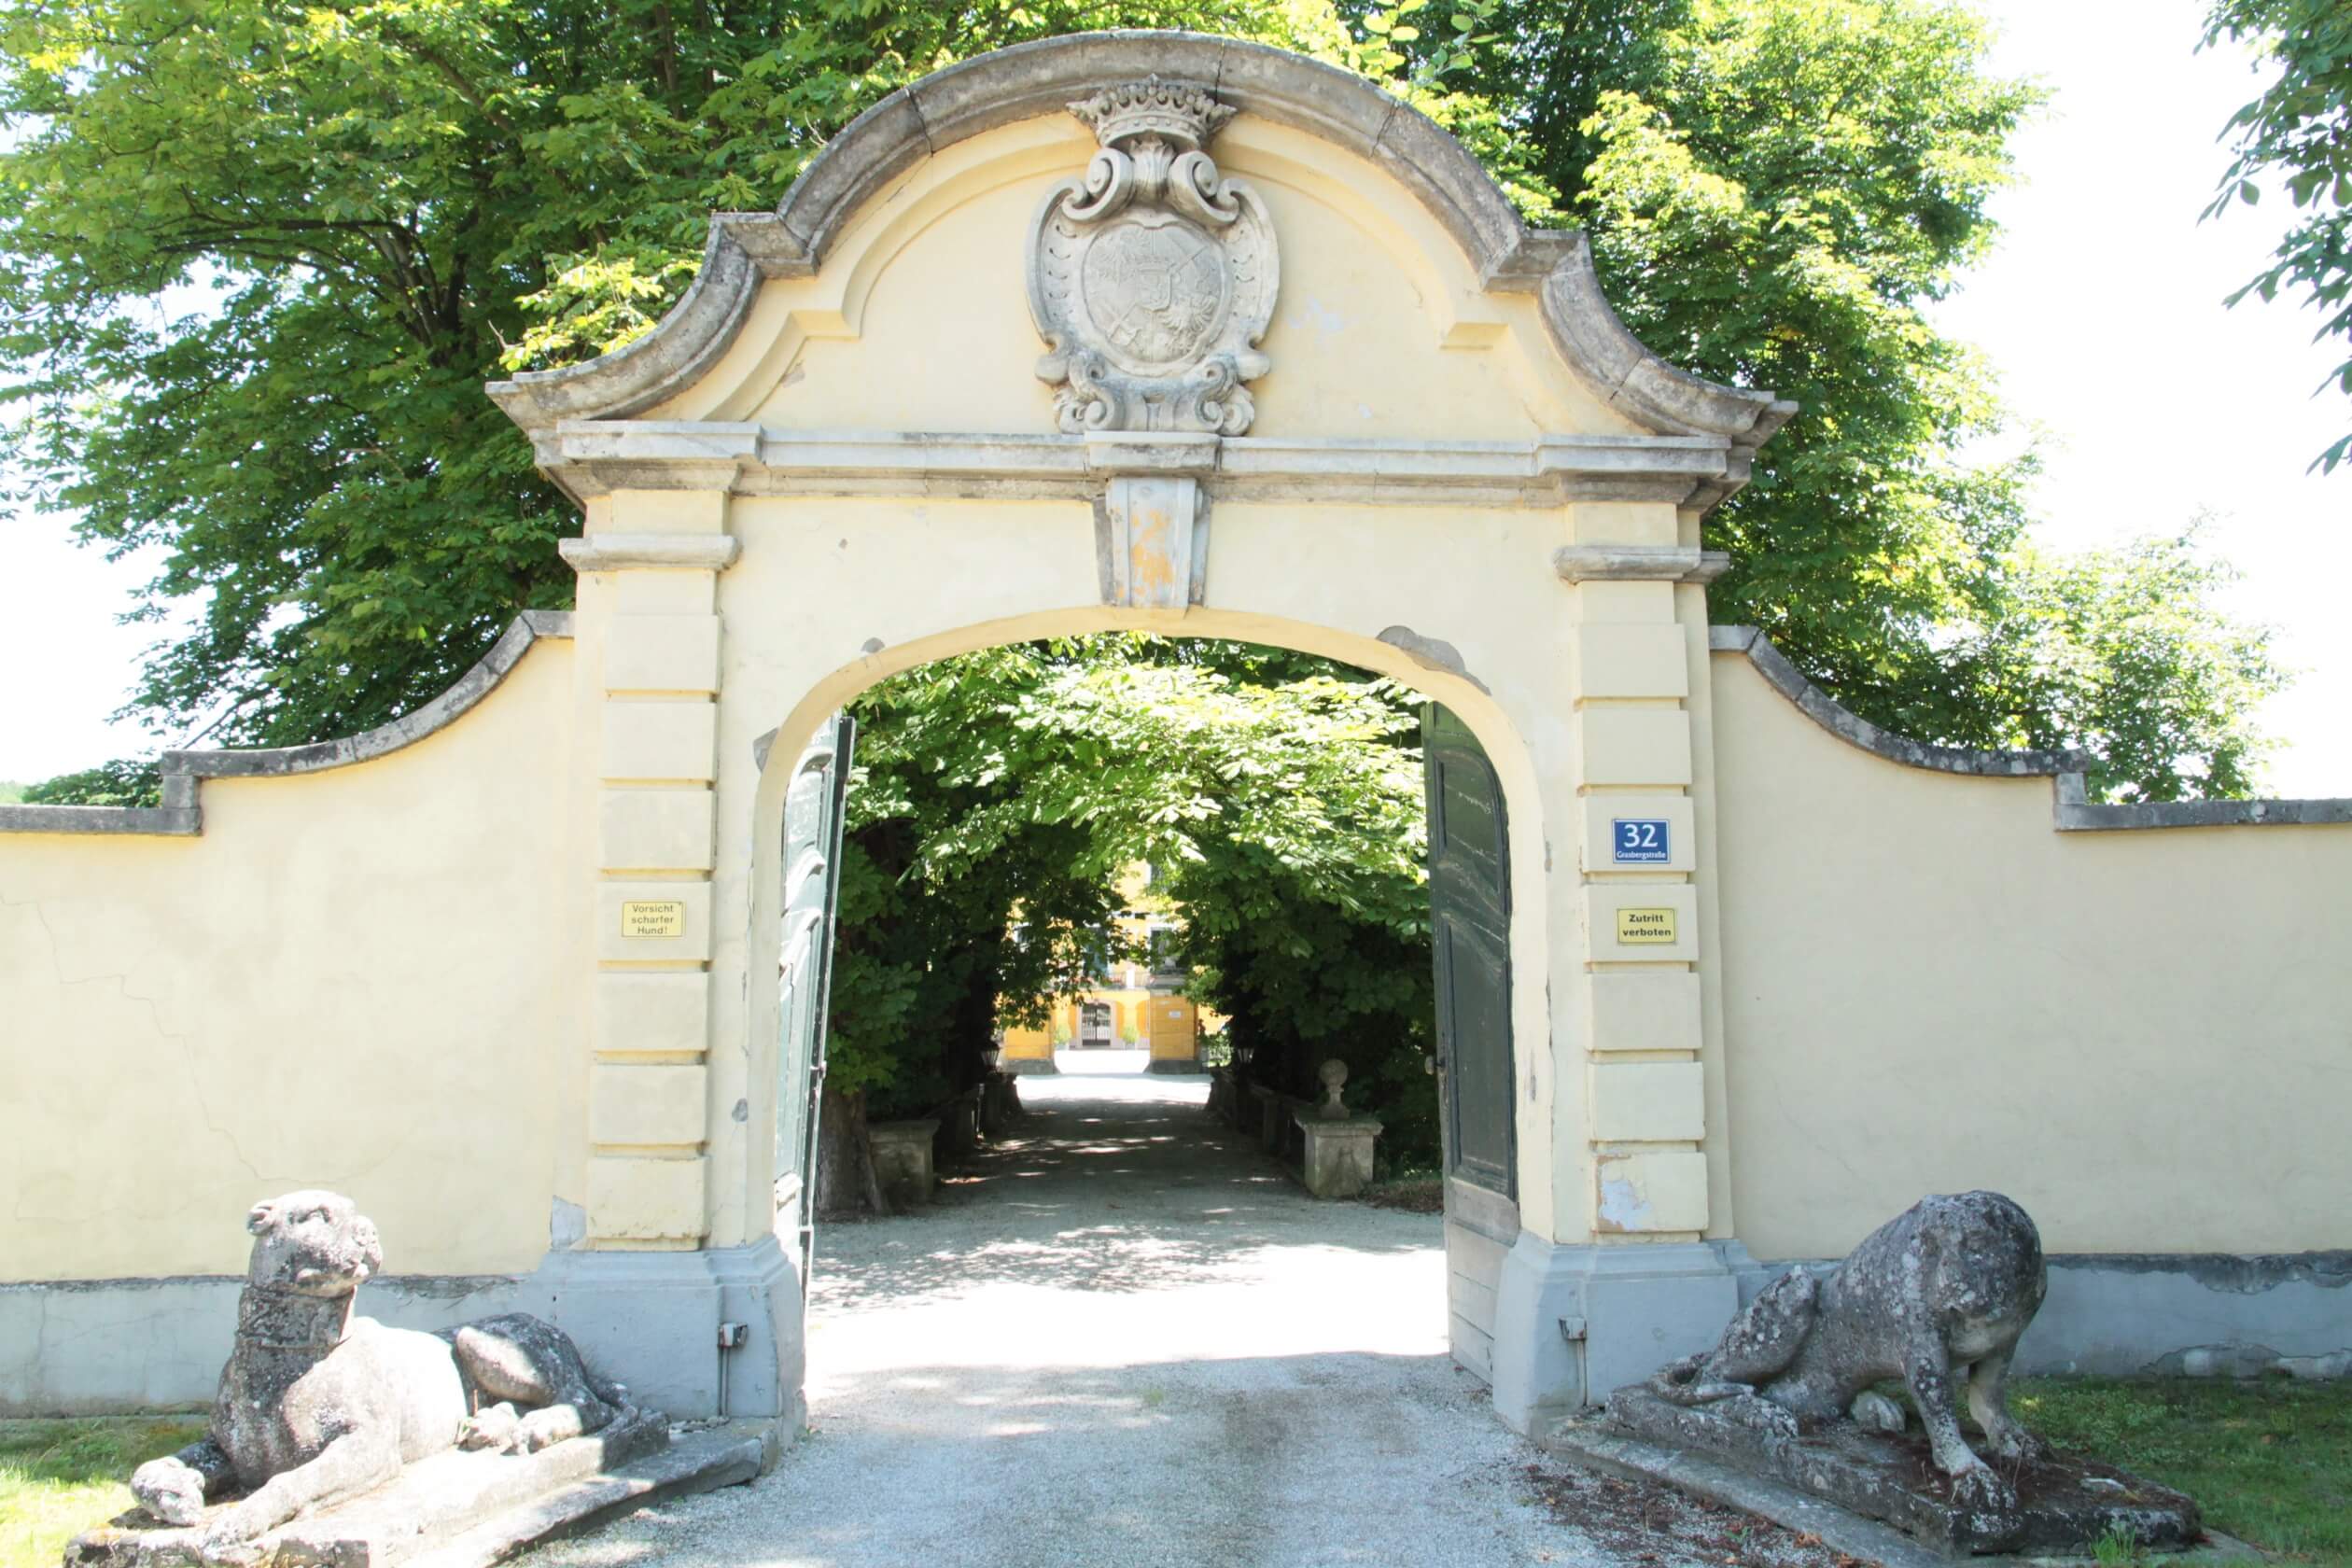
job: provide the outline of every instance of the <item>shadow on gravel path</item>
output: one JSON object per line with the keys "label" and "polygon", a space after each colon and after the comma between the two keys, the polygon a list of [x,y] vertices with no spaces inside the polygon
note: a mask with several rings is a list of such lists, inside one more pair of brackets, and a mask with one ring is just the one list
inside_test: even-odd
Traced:
{"label": "shadow on gravel path", "polygon": [[1206,1079],[1068,1074],[1021,1082],[1029,1114],[1011,1138],[949,1171],[937,1202],[917,1214],[821,1228],[808,1337],[810,1431],[770,1476],[752,1485],[639,1513],[593,1539],[542,1548],[534,1564],[805,1565],[843,1568],[1086,1564],[1113,1568],[1300,1568],[1321,1564],[1721,1563],[1723,1555],[1662,1555],[1569,1518],[1545,1477],[1561,1469],[1500,1426],[1480,1381],[1452,1365],[1445,1349],[1445,1265],[1440,1217],[1313,1200],[1249,1142],[1206,1115]]}

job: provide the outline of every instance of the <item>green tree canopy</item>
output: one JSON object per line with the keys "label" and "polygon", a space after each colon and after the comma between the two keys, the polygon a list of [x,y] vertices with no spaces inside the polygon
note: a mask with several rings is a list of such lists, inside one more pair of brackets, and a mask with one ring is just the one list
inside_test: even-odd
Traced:
{"label": "green tree canopy", "polygon": [[1046,1001],[1084,987],[1089,955],[1117,905],[1116,876],[1139,861],[1159,869],[1158,891],[1185,913],[1178,957],[1197,970],[1196,991],[1258,1050],[1258,1075],[1304,1090],[1325,1057],[1347,1058],[1368,1099],[1394,1119],[1391,1154],[1435,1157],[1434,1093],[1421,1065],[1433,1016],[1421,785],[1412,694],[1384,679],[1306,655],[1244,645],[1113,635],[988,650],[923,666],[881,683],[855,701],[861,738],[849,802],[828,1082],[889,1114],[920,1112],[976,1075],[977,1054],[1000,1022],[1041,1022]]}
{"label": "green tree canopy", "polygon": [[[2352,9],[2338,0],[2216,0],[2208,16],[2207,45],[2225,38],[2252,45],[2275,75],[2261,93],[2236,112],[2225,131],[2234,155],[2206,216],[2261,201],[2262,177],[2278,176],[2299,217],[2279,243],[2272,264],[2231,298],[2233,304],[2253,292],[2273,300],[2282,288],[2300,288],[2307,304],[2323,315],[2315,338],[2342,340],[2348,353],[2329,380],[2339,391],[2352,397]],[[2313,464],[2326,472],[2352,457],[2352,431],[2322,452]]]}
{"label": "green tree canopy", "polygon": [[[133,704],[163,732],[278,745],[350,733],[416,707],[448,684],[518,609],[564,603],[571,585],[550,544],[576,523],[480,386],[503,368],[576,358],[639,334],[687,283],[712,209],[771,206],[822,140],[889,89],[972,52],[1082,27],[1188,25],[1293,47],[1374,75],[1463,136],[1531,214],[1587,224],[1608,286],[1631,325],[1669,359],[1720,381],[1775,387],[1803,406],[1709,528],[1737,565],[1716,592],[1717,618],[1757,623],[1811,675],[1871,719],[1910,735],[1971,745],[2065,731],[2082,706],[2032,707],[2054,687],[1947,664],[1945,652],[2051,596],[2023,539],[2029,460],[1984,465],[1968,455],[2003,417],[1984,369],[1923,315],[1991,239],[1984,200],[2008,175],[2007,140],[2033,94],[1987,74],[1980,24],[1946,0],[1141,0],[934,8],[884,0],[784,0],[699,7],[502,0],[61,0],[0,19],[0,369],[17,397],[7,470],[105,548],[162,547],[148,614],[194,595],[204,613],[150,661]],[[2243,777],[2249,720],[2241,708],[2210,724],[2160,726],[2113,781],[2141,793]],[[2235,635],[2208,609],[2215,636],[2177,640],[2182,662],[2160,666],[2074,661],[2101,673],[2103,710],[2184,714],[2214,674],[2194,662]],[[2135,601],[2131,595],[2067,598],[2040,645],[2056,652],[2115,640],[2089,618]]]}

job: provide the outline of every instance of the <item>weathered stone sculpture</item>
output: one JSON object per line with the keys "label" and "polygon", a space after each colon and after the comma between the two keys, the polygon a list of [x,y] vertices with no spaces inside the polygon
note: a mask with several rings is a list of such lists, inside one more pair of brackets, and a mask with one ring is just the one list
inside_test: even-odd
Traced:
{"label": "weathered stone sculpture", "polygon": [[493,1318],[441,1335],[392,1329],[351,1313],[355,1293],[384,1261],[376,1229],[346,1197],[303,1190],[256,1206],[247,1218],[254,1241],[234,1349],[221,1377],[205,1440],[138,1468],[131,1490],[151,1515],[170,1525],[196,1524],[206,1501],[243,1487],[249,1494],[208,1521],[199,1546],[206,1561],[233,1560],[246,1544],[306,1510],[332,1504],[391,1481],[403,1466],[455,1446],[526,1452],[600,1428],[631,1412],[623,1390],[590,1375],[568,1336],[524,1313]]}
{"label": "weathered stone sculpture", "polygon": [[1084,175],[1055,187],[1044,199],[1031,228],[1029,287],[1032,314],[1050,352],[1038,363],[1039,377],[1056,387],[1056,419],[1064,432],[1145,431],[1243,434],[1253,422],[1255,405],[1244,384],[1267,372],[1271,361],[1257,347],[1270,321],[1279,285],[1277,246],[1270,216],[1253,188],[1222,175],[1205,147],[1234,112],[1204,88],[1154,78],[1107,87],[1069,109],[1097,133],[1099,148]]}
{"label": "weathered stone sculpture", "polygon": [[[1797,1267],[1756,1296],[1710,1351],[1672,1364],[1608,1400],[1612,1426],[1662,1450],[1704,1453],[1961,1551],[2079,1550],[2118,1529],[2151,1547],[2177,1547],[2196,1538],[2200,1516],[2191,1499],[2087,1460],[2055,1457],[2009,1412],[2004,1387],[2016,1348],[2044,1299],[2048,1278],[2038,1231],[2023,1209],[2005,1196],[1981,1191],[1925,1198],[1871,1234],[1826,1277]],[[1904,1408],[1870,1385],[1900,1379],[1921,1416],[1925,1443],[1907,1435]],[[1963,1388],[1967,1408],[1983,1433],[1983,1453],[1971,1447],[1959,1421]]]}
{"label": "weathered stone sculpture", "polygon": [[2046,1451],[2006,1408],[2005,1383],[2015,1348],[2047,1294],[2047,1273],[2037,1230],[2022,1207],[2000,1194],[1981,1191],[1926,1197],[1868,1237],[1825,1281],[1796,1269],[1764,1291],[1734,1320],[1714,1351],[1664,1367],[1648,1385],[1661,1397],[1683,1406],[1754,1396],[1768,1403],[1791,1433],[1850,1415],[1869,1427],[1901,1430],[1901,1410],[1869,1388],[1882,1379],[1901,1378],[1921,1414],[1938,1466],[1953,1480],[1956,1498],[1998,1506],[2015,1501],[2011,1488],[1967,1444],[1959,1427],[1954,1387],[1965,1376],[1967,1404],[1995,1456],[2018,1462]]}

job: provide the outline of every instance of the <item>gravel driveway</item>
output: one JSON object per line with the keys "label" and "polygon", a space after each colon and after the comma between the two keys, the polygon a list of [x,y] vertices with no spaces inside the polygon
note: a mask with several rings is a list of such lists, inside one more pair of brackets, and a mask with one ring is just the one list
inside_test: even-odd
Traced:
{"label": "gravel driveway", "polygon": [[1444,1262],[1439,1218],[1311,1199],[1253,1147],[1205,1115],[1206,1079],[1069,1074],[1024,1079],[1020,1134],[951,1174],[928,1212],[820,1230],[809,1346],[810,1431],[762,1481],[636,1514],[592,1538],[543,1547],[525,1561],[537,1565],[786,1564],[846,1568],[946,1568],[966,1564],[1235,1565],[1677,1562],[1684,1554],[1626,1551],[1621,1535],[1563,1520],[1542,1478],[1561,1469],[1499,1425],[1479,1380],[1449,1365],[1444,1335]]}

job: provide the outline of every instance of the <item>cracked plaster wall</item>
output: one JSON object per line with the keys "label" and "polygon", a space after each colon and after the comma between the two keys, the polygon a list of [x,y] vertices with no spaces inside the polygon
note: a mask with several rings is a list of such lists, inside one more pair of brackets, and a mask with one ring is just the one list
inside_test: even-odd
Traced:
{"label": "cracked plaster wall", "polygon": [[2230,827],[2107,833],[2053,832],[2051,780],[1968,777],[1903,766],[1855,749],[1803,715],[1737,653],[1714,657],[1725,1036],[1735,1202],[1741,1238],[1759,1259],[1836,1257],[1920,1195],[1987,1186],[2011,1195],[2033,1214],[2053,1253],[2295,1253],[2352,1247],[2352,1141],[2343,1135],[2343,1108],[2352,1090],[2352,826]]}
{"label": "cracked plaster wall", "polygon": [[242,1273],[249,1239],[241,1220],[254,1200],[294,1187],[325,1186],[350,1193],[381,1226],[390,1267],[400,1274],[527,1271],[546,1251],[558,1152],[578,1146],[581,1094],[557,987],[571,644],[541,642],[499,690],[444,731],[381,759],[316,774],[206,781],[202,837],[0,834],[0,1282]]}

